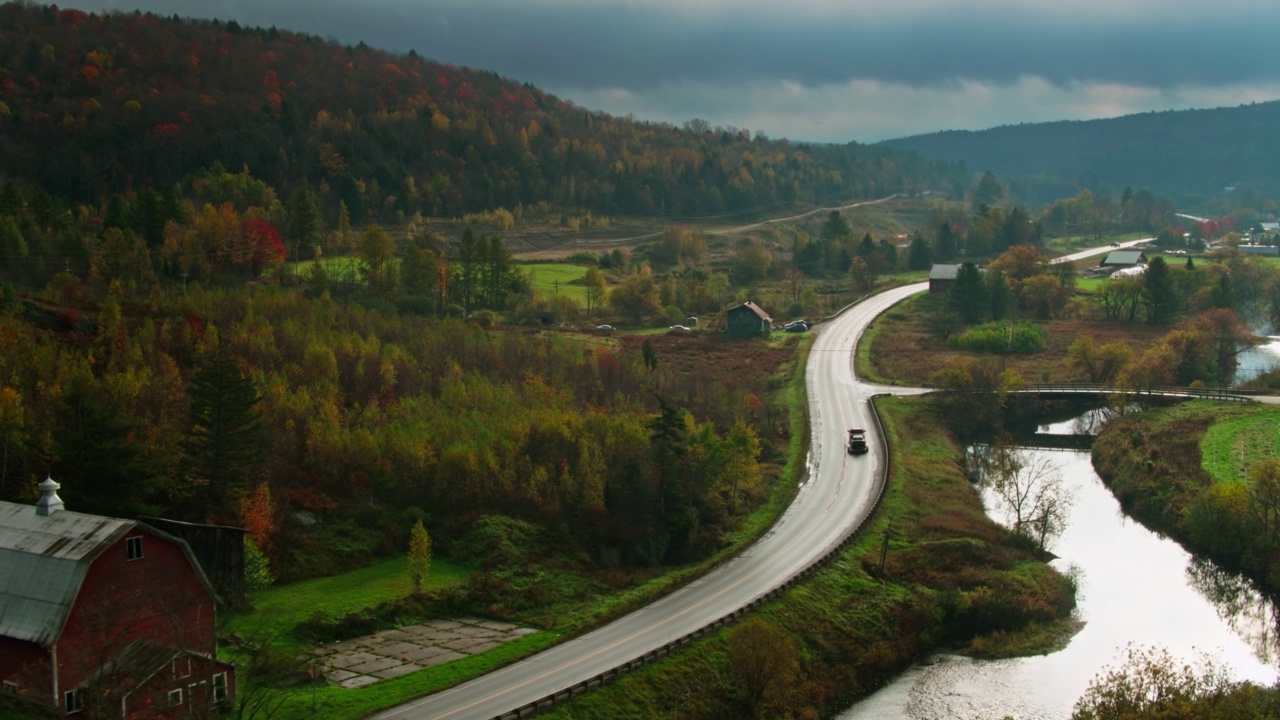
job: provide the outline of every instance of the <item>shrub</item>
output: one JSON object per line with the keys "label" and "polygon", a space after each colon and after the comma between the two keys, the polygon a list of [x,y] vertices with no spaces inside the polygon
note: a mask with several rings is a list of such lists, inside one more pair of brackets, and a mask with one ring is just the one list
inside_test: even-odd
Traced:
{"label": "shrub", "polygon": [[1044,349],[1046,338],[1043,327],[1033,323],[1020,323],[1012,326],[1002,323],[989,323],[972,328],[950,341],[951,346],[963,351],[996,353],[1005,352],[1028,353],[1038,352]]}

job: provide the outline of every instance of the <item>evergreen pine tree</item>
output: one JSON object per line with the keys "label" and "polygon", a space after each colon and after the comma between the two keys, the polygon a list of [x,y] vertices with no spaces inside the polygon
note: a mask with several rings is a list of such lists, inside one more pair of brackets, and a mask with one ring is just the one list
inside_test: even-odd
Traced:
{"label": "evergreen pine tree", "polygon": [[986,314],[989,307],[989,297],[980,272],[973,262],[966,262],[961,265],[948,295],[948,302],[954,311],[958,313],[965,324],[970,324],[980,321]]}
{"label": "evergreen pine tree", "polygon": [[987,285],[990,298],[990,312],[992,320],[1001,320],[1009,316],[1013,303],[1011,289],[1001,270],[997,269],[991,271],[987,279]]}
{"label": "evergreen pine tree", "polygon": [[1163,324],[1171,318],[1175,310],[1176,297],[1172,279],[1169,274],[1169,269],[1163,258],[1158,256],[1151,260],[1146,271],[1143,275],[1144,293],[1144,302],[1147,308],[1147,319],[1150,324]]}
{"label": "evergreen pine tree", "polygon": [[188,389],[191,424],[183,444],[193,475],[203,484],[195,497],[204,519],[229,518],[236,512],[230,502],[234,495],[245,490],[250,479],[264,458],[265,438],[256,406],[260,397],[253,380],[245,375],[227,358],[219,356],[213,359],[193,377]]}
{"label": "evergreen pine tree", "polygon": [[940,261],[948,261],[953,260],[956,256],[958,248],[958,241],[956,235],[949,222],[942,222],[939,227],[935,244],[936,248],[936,259]]}
{"label": "evergreen pine tree", "polygon": [[922,235],[917,231],[914,235],[909,248],[908,259],[908,268],[915,271],[926,270],[930,268],[932,264],[932,253],[927,243]]}
{"label": "evergreen pine tree", "polygon": [[322,237],[322,231],[319,214],[313,193],[308,187],[299,187],[291,193],[288,203],[288,238],[292,243],[308,246],[314,246],[320,244]]}
{"label": "evergreen pine tree", "polygon": [[132,439],[134,425],[115,403],[109,400],[86,377],[78,377],[70,383],[56,411],[52,437],[55,460],[51,472],[76,498],[73,510],[119,517],[133,517],[155,511],[162,484],[154,463],[145,455],[145,448]]}

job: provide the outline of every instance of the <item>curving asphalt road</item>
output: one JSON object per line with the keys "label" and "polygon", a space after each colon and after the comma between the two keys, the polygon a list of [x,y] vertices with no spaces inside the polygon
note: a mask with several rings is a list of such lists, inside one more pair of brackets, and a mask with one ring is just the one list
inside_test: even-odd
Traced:
{"label": "curving asphalt road", "polygon": [[[818,329],[806,371],[812,433],[809,475],[792,503],[768,534],[739,556],[679,590],[604,627],[466,683],[379,713],[376,718],[403,720],[433,718],[493,718],[569,688],[610,668],[629,662],[736,611],[796,575],[841,542],[872,509],[882,481],[883,456],[877,430],[865,401],[882,388],[857,384],[851,366],[853,343],[873,318],[893,304],[927,287],[918,283],[869,298]],[[846,453],[844,443],[848,427],[866,427],[871,452],[854,458]]]}
{"label": "curving asphalt road", "polygon": [[[928,283],[918,283],[871,296],[817,329],[806,372],[812,431],[809,474],[793,502],[765,537],[734,559],[679,590],[601,628],[496,671],[441,692],[405,703],[372,716],[383,720],[470,719],[498,717],[572,687],[606,670],[628,663],[735,612],[802,572],[850,535],[873,509],[883,481],[883,442],[866,403],[876,393],[917,394],[925,390],[881,386],[859,382],[852,369],[852,351],[859,336],[875,317],[902,300],[926,289]],[[846,454],[844,442],[849,427],[866,427],[870,452],[856,457]],[[1075,259],[1100,253],[1110,248],[1097,248],[1068,257]]]}

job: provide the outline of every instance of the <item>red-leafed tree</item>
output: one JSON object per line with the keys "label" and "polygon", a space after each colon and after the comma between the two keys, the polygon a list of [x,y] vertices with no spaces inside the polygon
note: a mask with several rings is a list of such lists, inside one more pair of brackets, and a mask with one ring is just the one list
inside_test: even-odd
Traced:
{"label": "red-leafed tree", "polygon": [[246,245],[252,249],[252,267],[255,272],[278,266],[285,258],[286,252],[278,231],[274,226],[263,220],[251,217],[244,220],[242,224],[242,232]]}
{"label": "red-leafed tree", "polygon": [[264,482],[259,484],[240,500],[240,523],[259,548],[265,552],[269,551],[273,534],[276,529],[274,516],[275,512],[268,485]]}

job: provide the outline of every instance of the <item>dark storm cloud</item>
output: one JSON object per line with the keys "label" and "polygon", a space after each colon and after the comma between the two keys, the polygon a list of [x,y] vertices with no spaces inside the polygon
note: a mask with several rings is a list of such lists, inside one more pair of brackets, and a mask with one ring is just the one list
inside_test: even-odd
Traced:
{"label": "dark storm cloud", "polygon": [[[1280,12],[1256,5],[1252,10],[1183,19],[1169,16],[1167,4],[1151,6],[1150,15],[1139,12],[1093,21],[1090,6],[1073,16],[1015,11],[977,12],[955,7],[916,16],[884,18],[873,12],[833,18],[811,15],[786,16],[748,4],[741,11],[722,6],[695,16],[652,4],[512,2],[449,2],[297,0],[194,2],[190,0],[140,1],[141,6],[159,12],[205,17],[237,18],[242,24],[275,25],[402,51],[413,48],[426,57],[493,70],[512,78],[549,86],[614,87],[643,90],[676,80],[715,83],[786,79],[814,86],[862,78],[929,87],[961,78],[1006,83],[1030,74],[1058,84],[1075,81],[1110,82],[1155,86],[1263,81],[1280,77],[1280,56],[1274,40]],[[93,7],[126,7],[120,2],[88,2]]]}
{"label": "dark storm cloud", "polygon": [[411,49],[434,60],[491,70],[515,80],[532,83],[585,107],[678,123],[693,117],[803,140],[867,141],[943,129],[975,129],[1009,123],[1105,117],[1143,111],[1227,105],[1280,98],[1280,52],[1273,37],[1280,24],[1280,3],[1265,0],[943,0],[391,0],[79,0],[84,9],[150,10],[161,14],[238,20],[242,25],[274,26],[404,52]]}

